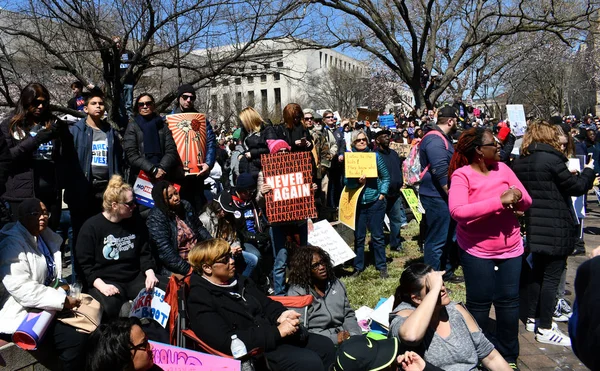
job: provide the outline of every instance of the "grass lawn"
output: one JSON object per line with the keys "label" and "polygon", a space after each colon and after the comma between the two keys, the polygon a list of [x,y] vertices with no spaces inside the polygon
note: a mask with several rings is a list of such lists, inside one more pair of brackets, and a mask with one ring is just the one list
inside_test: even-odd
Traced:
{"label": "grass lawn", "polygon": [[[366,248],[366,260],[368,264],[364,272],[358,278],[352,278],[348,276],[340,278],[346,286],[350,303],[355,310],[364,305],[373,308],[382,296],[387,298],[394,294],[395,290],[399,283],[399,278],[405,267],[407,262],[411,262],[415,260],[422,260],[422,254],[419,250],[417,239],[419,232],[419,226],[416,220],[412,220],[407,229],[402,229],[401,234],[405,241],[403,242],[404,252],[398,252],[391,251],[387,248],[387,257],[393,259],[388,265],[388,272],[390,277],[387,279],[379,279],[379,273],[372,264],[372,258],[369,258],[368,248]],[[451,290],[450,296],[453,301],[460,302],[465,302],[465,289],[464,284],[448,284],[445,286]],[[462,269],[458,268],[457,274],[462,276]],[[350,269],[347,269],[346,273],[350,274]]]}

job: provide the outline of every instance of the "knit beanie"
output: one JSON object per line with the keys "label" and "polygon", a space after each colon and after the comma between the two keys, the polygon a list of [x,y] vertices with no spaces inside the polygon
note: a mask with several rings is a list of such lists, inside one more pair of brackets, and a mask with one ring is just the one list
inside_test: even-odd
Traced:
{"label": "knit beanie", "polygon": [[497,136],[499,140],[504,141],[508,136],[510,132],[510,129],[507,127],[501,127],[497,135]]}
{"label": "knit beanie", "polygon": [[180,97],[185,93],[189,93],[195,96],[196,94],[194,87],[190,84],[182,84],[178,89],[178,97]]}
{"label": "knit beanie", "polygon": [[256,182],[252,174],[248,173],[241,173],[238,177],[236,183],[236,190],[247,190],[251,189],[256,188]]}
{"label": "knit beanie", "polygon": [[275,139],[277,140],[267,140],[267,144],[270,152],[272,154],[276,153],[283,149],[285,149],[289,151],[291,151],[291,147],[288,145],[286,141],[279,139]]}
{"label": "knit beanie", "polygon": [[21,202],[21,203],[18,207],[17,212],[17,216],[18,220],[22,220],[33,213],[41,211],[40,200],[35,198],[28,198]]}

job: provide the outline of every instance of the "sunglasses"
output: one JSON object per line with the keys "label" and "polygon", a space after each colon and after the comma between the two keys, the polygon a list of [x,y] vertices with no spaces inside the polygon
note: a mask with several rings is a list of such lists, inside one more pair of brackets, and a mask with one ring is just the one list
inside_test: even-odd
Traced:
{"label": "sunglasses", "polygon": [[367,139],[365,138],[357,138],[354,142],[354,143],[361,142],[367,142]]}
{"label": "sunglasses", "polygon": [[149,346],[149,342],[148,338],[145,338],[142,343],[141,343],[137,345],[131,344],[130,350],[133,350],[135,354],[138,350],[146,351],[147,350]]}
{"label": "sunglasses", "polygon": [[33,105],[34,107],[38,107],[40,105],[44,105],[45,107],[48,103],[48,101],[47,100],[43,100],[37,99],[33,101]]}
{"label": "sunglasses", "polygon": [[222,258],[214,262],[216,263],[213,264],[225,264],[223,265],[229,264],[230,260],[234,259],[234,257],[232,253],[228,253]]}
{"label": "sunglasses", "polygon": [[126,206],[131,209],[132,207],[133,209],[136,205],[136,204],[135,200],[132,200],[128,202],[120,202],[120,204],[122,204]]}
{"label": "sunglasses", "polygon": [[304,117],[304,120],[307,121],[312,121],[313,119],[313,117]]}
{"label": "sunglasses", "polygon": [[194,102],[196,100],[196,96],[192,95],[182,95],[181,98],[186,101],[189,100],[192,102]]}
{"label": "sunglasses", "polygon": [[327,119],[332,119],[335,117],[333,116],[327,116],[323,118]]}
{"label": "sunglasses", "polygon": [[142,108],[145,107],[150,107],[154,105],[154,102],[152,101],[147,101],[145,102],[138,102],[138,107]]}

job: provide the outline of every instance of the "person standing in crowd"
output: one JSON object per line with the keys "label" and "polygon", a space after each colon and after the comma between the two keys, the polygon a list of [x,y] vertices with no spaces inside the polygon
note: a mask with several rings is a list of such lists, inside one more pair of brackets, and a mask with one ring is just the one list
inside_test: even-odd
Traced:
{"label": "person standing in crowd", "polygon": [[332,111],[326,110],[323,114],[323,123],[324,125],[322,133],[329,148],[329,153],[331,156],[331,162],[330,167],[327,172],[328,183],[327,196],[327,206],[337,209],[343,186],[342,184],[343,174],[343,163],[345,148],[344,133],[336,130],[335,123],[335,117]]}
{"label": "person standing in crowd", "polygon": [[586,139],[585,141],[587,154],[591,154],[591,156],[594,161],[594,171],[596,176],[600,175],[600,143],[597,142],[597,131],[594,126],[594,128],[590,128],[586,130]]}
{"label": "person standing in crowd", "polygon": [[[378,178],[367,178],[363,175],[359,178],[350,178],[344,177],[344,183],[348,189],[356,189],[364,185],[357,209],[356,224],[354,233],[356,257],[354,259],[354,268],[353,277],[358,277],[365,268],[364,248],[367,228],[370,230],[376,268],[383,279],[389,277],[387,270],[385,250],[385,242],[383,228],[386,209],[386,198],[389,191],[390,181],[390,175],[385,161],[382,156],[377,153],[376,158]],[[352,139],[352,148],[353,152],[370,152],[367,135],[363,130],[353,132]]]}
{"label": "person standing in crowd", "polygon": [[249,173],[256,179],[262,168],[261,163],[261,155],[270,153],[268,146],[267,141],[278,139],[273,126],[269,125],[265,125],[263,120],[259,113],[252,107],[246,107],[240,112],[239,117],[242,124],[240,139],[244,148],[244,152],[239,160],[239,173]]}
{"label": "person standing in crowd", "polygon": [[121,81],[120,103],[119,110],[120,115],[123,122],[127,122],[134,114],[134,108],[132,107],[135,81],[135,76],[131,67],[134,54],[131,50],[127,50],[125,45],[119,36],[114,36],[113,38],[114,46],[119,54],[119,77]]}
{"label": "person standing in crowd", "polygon": [[529,124],[523,140],[520,158],[513,163],[513,170],[532,198],[533,204],[525,215],[525,222],[528,248],[532,254],[532,271],[528,297],[529,301],[528,317],[526,327],[530,331],[535,331],[535,339],[539,342],[567,346],[571,345],[570,338],[559,330],[557,325],[551,321],[556,303],[556,295],[561,276],[564,270],[568,255],[572,253],[578,236],[576,232],[577,219],[571,203],[571,196],[581,196],[591,189],[595,177],[594,170],[594,162],[592,158],[579,175],[572,174],[567,167],[567,160],[561,151],[558,127],[542,120],[538,120]]}
{"label": "person standing in crowd", "polygon": [[146,222],[149,234],[150,245],[159,266],[160,275],[167,277],[173,273],[181,275],[187,275],[191,268],[187,259],[190,249],[198,242],[212,238],[208,231],[204,228],[191,204],[180,198],[178,190],[166,180],[159,180],[153,186],[152,195],[155,205],[150,212]]}
{"label": "person standing in crowd", "polygon": [[[332,261],[328,253],[319,247],[311,246],[306,246],[295,251],[291,258],[289,279],[290,287],[287,292],[287,296],[313,295],[313,301],[308,309],[307,328],[309,332],[326,336],[336,345],[340,344],[353,336],[361,335],[362,331],[357,322],[356,316],[348,300],[345,285],[335,277]],[[300,323],[304,322],[304,310],[296,310],[301,314]]]}
{"label": "person standing in crowd", "polygon": [[[500,161],[500,146],[489,129],[472,128],[465,131],[459,139],[449,166],[448,173],[450,178],[449,199],[450,214],[457,223],[457,242],[460,248],[460,260],[463,268],[466,286],[467,308],[488,338],[495,339],[494,345],[512,368],[516,369],[519,352],[519,281],[521,274],[521,266],[524,249],[517,217],[531,206],[532,201],[524,187],[509,167]],[[489,336],[489,313],[493,303],[496,315],[496,333],[494,337]]]}
{"label": "person standing in crowd", "polygon": [[420,127],[416,127],[414,131],[413,138],[412,142],[411,140],[411,145],[414,146],[420,143],[423,137],[424,137],[424,133],[422,129]]}
{"label": "person standing in crowd", "polygon": [[501,146],[500,151],[500,161],[508,165],[510,164],[511,160],[512,153],[516,139],[508,126],[505,122],[501,122],[498,126],[497,138],[500,142]]}
{"label": "person standing in crowd", "polygon": [[156,286],[159,281],[154,271],[155,264],[148,244],[147,231],[139,217],[133,214],[136,205],[131,186],[123,181],[120,175],[115,175],[110,179],[103,197],[103,211],[89,219],[85,222],[80,232],[76,247],[77,262],[83,272],[83,277],[90,288],[89,293],[102,304],[103,312],[103,319],[114,319],[119,315],[122,304],[129,300],[133,300],[144,286],[148,291]]}
{"label": "person standing in crowd", "polygon": [[[62,270],[60,246],[63,240],[47,226],[49,211],[39,199],[30,198],[22,201],[17,211],[18,222],[5,225],[0,234],[0,278],[3,294],[0,306],[0,339],[11,343],[11,337],[29,313],[44,310],[60,311],[64,309],[72,309],[79,306],[80,300],[67,295],[64,290],[57,290],[53,285],[57,279],[61,279]],[[88,335],[78,331],[73,327],[53,319],[38,349],[47,354],[58,354],[64,370],[75,371],[83,370],[85,362],[84,348]]]}
{"label": "person standing in crowd", "polygon": [[49,109],[50,97],[48,90],[42,85],[38,83],[30,83],[22,91],[16,109],[9,117],[0,124],[0,129],[8,146],[12,160],[6,183],[6,189],[1,198],[9,204],[15,221],[18,205],[25,199],[35,197],[43,201],[51,212],[51,217],[48,223],[52,229],[56,229],[59,223],[61,209],[60,196],[61,182],[65,180],[65,159],[72,155],[72,142],[67,123],[55,117]]}
{"label": "person standing in crowd", "polygon": [[80,111],[84,111],[85,101],[85,97],[83,93],[83,84],[79,81],[74,81],[70,87],[74,96],[67,102],[67,107],[74,110]]}
{"label": "person standing in crowd", "polygon": [[123,141],[123,146],[125,153],[125,158],[129,166],[129,173],[128,184],[134,184],[140,171],[144,171],[151,179],[156,180],[164,179],[173,180],[177,178],[176,173],[181,163],[172,134],[163,118],[155,112],[155,100],[149,93],[143,93],[136,100],[135,109],[136,113],[126,130]]}
{"label": "person standing in crowd", "polygon": [[457,117],[460,121],[464,123],[468,119],[468,115],[467,106],[463,103],[462,98],[463,97],[457,96],[454,103],[452,107],[455,111],[457,113]]}
{"label": "person standing in crowd", "polygon": [[445,270],[444,279],[452,283],[460,283],[462,279],[454,275],[455,265],[453,261],[455,249],[454,240],[456,224],[451,218],[447,203],[448,197],[448,167],[455,150],[450,138],[457,130],[457,116],[454,108],[447,106],[439,110],[437,124],[429,133],[423,137],[419,149],[421,168],[427,170],[422,179],[419,189],[420,200],[425,210],[425,216],[426,232],[424,238],[424,262],[436,271]]}
{"label": "person standing in crowd", "polygon": [[399,229],[408,227],[407,219],[402,202],[402,197],[400,191],[403,185],[402,165],[402,161],[396,151],[390,149],[390,139],[391,133],[387,128],[376,133],[375,138],[377,146],[377,155],[381,157],[385,163],[390,177],[390,182],[386,199],[386,213],[389,219],[390,235],[389,245],[391,250],[402,251],[402,243]]}

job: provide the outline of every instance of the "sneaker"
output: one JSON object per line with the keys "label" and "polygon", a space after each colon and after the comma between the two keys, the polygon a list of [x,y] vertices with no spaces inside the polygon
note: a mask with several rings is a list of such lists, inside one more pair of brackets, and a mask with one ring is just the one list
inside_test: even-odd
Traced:
{"label": "sneaker", "polygon": [[405,229],[408,228],[409,224],[408,223],[404,223],[401,225],[401,229]]}
{"label": "sneaker", "polygon": [[508,363],[512,370],[519,371],[520,371],[520,369],[517,365],[516,363]]}
{"label": "sneaker", "polygon": [[569,318],[571,317],[572,311],[572,310],[568,303],[563,299],[559,299],[557,302],[554,313],[553,314],[553,321],[558,322],[568,322]]}
{"label": "sneaker", "polygon": [[553,322],[552,328],[547,330],[538,328],[536,333],[535,338],[538,342],[555,345],[566,346],[571,346],[571,341],[569,337],[560,331],[557,325]]}
{"label": "sneaker", "polygon": [[381,270],[379,271],[380,277],[381,279],[385,279],[389,278],[389,274],[388,274],[387,270]]}
{"label": "sneaker", "polygon": [[526,325],[526,331],[530,332],[534,332],[535,330],[536,324],[536,320],[533,318],[527,318]]}
{"label": "sneaker", "polygon": [[572,309],[568,302],[568,301],[563,298],[562,298],[557,302],[561,304],[560,305],[561,313],[562,313],[568,317],[570,318],[572,314]]}

